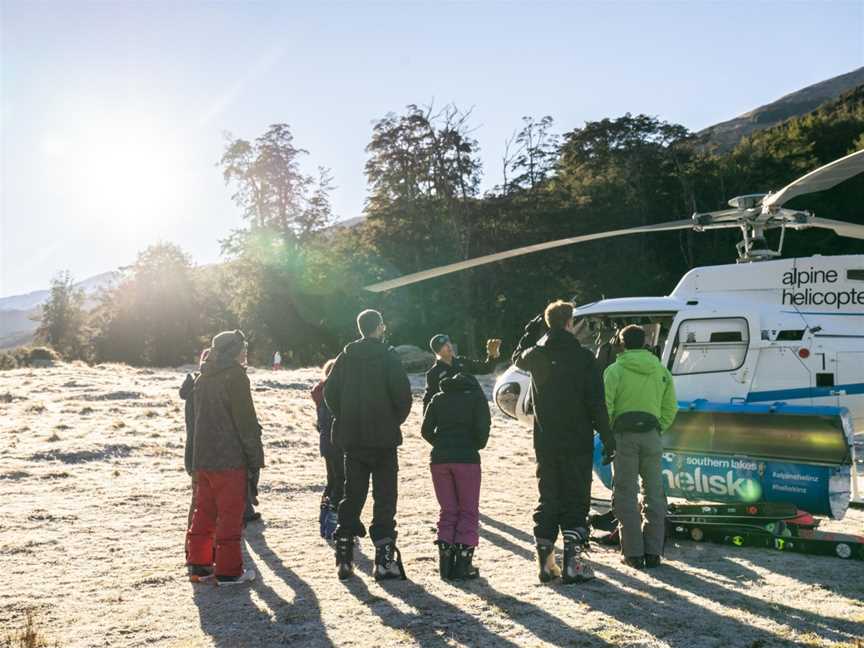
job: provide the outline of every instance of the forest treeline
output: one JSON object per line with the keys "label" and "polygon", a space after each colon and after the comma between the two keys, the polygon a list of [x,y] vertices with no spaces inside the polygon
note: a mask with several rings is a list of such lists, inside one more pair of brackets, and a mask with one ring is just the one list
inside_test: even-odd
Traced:
{"label": "forest treeline", "polygon": [[[722,208],[735,195],[775,190],[811,169],[864,147],[864,86],[808,114],[754,134],[723,155],[682,126],[649,116],[628,114],[560,132],[551,117],[525,117],[514,132],[498,168],[483,168],[474,134],[475,115],[451,104],[439,109],[414,105],[376,121],[366,148],[368,196],[362,221],[348,228],[334,224],[329,198],[334,183],[326,167],[311,175],[302,169],[305,155],[287,124],[275,124],[254,140],[229,138],[219,166],[239,213],[239,227],[222,241],[223,263],[196,267],[179,246],[164,243],[145,249],[113,288],[88,305],[67,272],[55,278],[36,338],[66,357],[168,367],[193,361],[214,332],[239,327],[247,333],[253,362],[265,364],[277,348],[294,364],[320,363],[354,337],[354,315],[364,307],[380,308],[388,322],[390,343],[424,345],[435,332],[448,332],[465,352],[473,352],[487,336],[502,337],[506,347],[515,343],[523,324],[553,298],[564,297],[583,304],[602,297],[667,294],[690,267],[734,261],[736,232],[671,232],[609,239],[516,258],[380,294],[363,291],[364,285],[437,265],[552,239],[685,218],[694,212]],[[864,181],[859,177],[825,193],[797,198],[789,206],[810,209],[822,216],[864,223],[860,202]],[[786,233],[785,255],[861,253],[861,244],[821,230]],[[481,191],[482,176],[500,179],[491,191]]]}

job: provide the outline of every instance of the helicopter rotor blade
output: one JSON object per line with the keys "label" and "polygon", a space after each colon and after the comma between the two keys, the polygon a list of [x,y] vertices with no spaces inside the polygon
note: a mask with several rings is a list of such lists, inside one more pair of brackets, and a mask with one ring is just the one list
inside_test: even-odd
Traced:
{"label": "helicopter rotor blade", "polygon": [[843,237],[859,239],[864,239],[864,225],[822,218],[812,217],[807,222],[808,227],[809,226],[833,230],[838,235]]}
{"label": "helicopter rotor blade", "polygon": [[691,219],[684,219],[637,227],[584,235],[540,243],[478,257],[410,274],[397,278],[380,282],[366,286],[365,289],[374,292],[381,292],[467,269],[503,260],[544,250],[612,237],[623,236],[633,234],[660,231],[691,229],[699,226]]}
{"label": "helicopter rotor blade", "polygon": [[858,151],[816,169],[797,179],[780,190],[765,197],[762,201],[763,208],[780,207],[793,198],[802,195],[826,190],[864,171],[864,149]]}

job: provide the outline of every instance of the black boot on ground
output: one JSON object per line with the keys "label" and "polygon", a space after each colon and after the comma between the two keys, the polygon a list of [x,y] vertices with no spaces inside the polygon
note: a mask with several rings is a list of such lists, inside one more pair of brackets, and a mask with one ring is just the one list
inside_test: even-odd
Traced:
{"label": "black boot on ground", "polygon": [[335,547],[336,564],[338,568],[338,576],[341,581],[349,578],[354,575],[353,566],[353,558],[354,538],[350,536],[337,536],[335,540],[336,549]]}
{"label": "black boot on ground", "polygon": [[439,558],[439,575],[442,580],[450,580],[453,576],[456,557],[455,546],[449,543],[439,540],[434,543],[438,546]]}
{"label": "black boot on ground", "polygon": [[555,561],[554,544],[548,542],[538,541],[536,548],[540,570],[539,573],[539,580],[543,583],[547,583],[561,576],[561,570],[558,566]]}
{"label": "black boot on ground", "polygon": [[662,562],[661,556],[652,554],[646,554],[644,558],[644,568],[651,569],[660,567]]}
{"label": "black boot on ground", "polygon": [[455,547],[456,558],[454,579],[463,580],[469,580],[479,578],[479,569],[473,566],[473,556],[475,547],[463,544],[456,544]]}
{"label": "black boot on ground", "polygon": [[593,570],[586,560],[584,555],[587,551],[588,547],[587,531],[578,530],[564,532],[564,552],[562,574],[564,583],[582,583],[595,579]]}
{"label": "black boot on ground", "polygon": [[394,541],[389,539],[376,543],[376,553],[375,560],[374,577],[376,581],[381,580],[406,579],[404,568],[401,559],[401,554],[396,546]]}
{"label": "black boot on ground", "polygon": [[643,569],[645,566],[645,558],[642,556],[622,556],[621,562],[625,565],[631,567],[635,569]]}

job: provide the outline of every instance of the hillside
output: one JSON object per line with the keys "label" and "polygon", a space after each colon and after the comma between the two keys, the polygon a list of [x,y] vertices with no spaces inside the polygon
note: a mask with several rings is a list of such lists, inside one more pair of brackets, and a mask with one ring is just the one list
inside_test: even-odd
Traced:
{"label": "hillside", "polygon": [[791,118],[803,115],[855,88],[864,84],[864,66],[848,73],[837,76],[788,94],[775,101],[759,107],[732,119],[703,129],[698,134],[707,138],[709,144],[715,145],[719,152],[728,152],[743,138],[756,132],[780,123]]}
{"label": "hillside", "polygon": [[[23,294],[0,298],[0,349],[11,348],[30,343],[34,333],[38,326],[38,320],[40,313],[40,307],[48,300],[50,293],[48,289]],[[88,306],[94,305],[96,297],[100,291],[109,287],[119,277],[119,273],[114,271],[108,271],[76,283],[76,287],[84,291]]]}

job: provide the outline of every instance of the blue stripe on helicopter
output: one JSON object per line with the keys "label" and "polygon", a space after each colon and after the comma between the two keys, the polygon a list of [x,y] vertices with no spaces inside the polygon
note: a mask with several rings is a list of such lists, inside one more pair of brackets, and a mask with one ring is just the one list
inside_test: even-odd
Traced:
{"label": "blue stripe on helicopter", "polygon": [[816,398],[833,396],[837,395],[837,391],[844,391],[846,396],[853,395],[864,394],[864,383],[856,383],[852,384],[837,385],[830,387],[808,387],[792,389],[774,390],[751,392],[746,396],[746,402],[750,403],[755,402],[768,402],[810,398]]}

